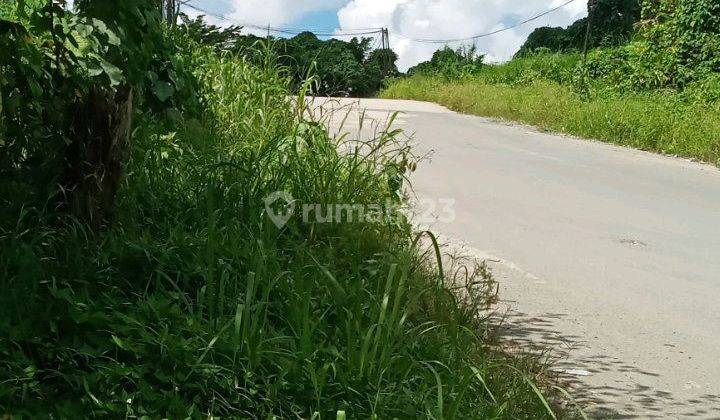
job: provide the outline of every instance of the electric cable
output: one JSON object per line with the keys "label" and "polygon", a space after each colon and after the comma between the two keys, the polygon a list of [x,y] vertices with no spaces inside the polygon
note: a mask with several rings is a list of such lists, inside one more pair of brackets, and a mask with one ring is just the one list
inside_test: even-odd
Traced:
{"label": "electric cable", "polygon": [[410,38],[397,34],[393,35],[418,43],[439,44],[453,43],[458,42],[473,41],[478,39],[487,37],[519,27],[543,17],[563,8],[568,5],[577,1],[578,0],[570,0],[558,6],[519,22],[513,25],[490,32],[463,38],[449,39],[422,39]]}
{"label": "electric cable", "polygon": [[211,12],[191,4],[189,0],[185,0],[181,5],[211,17],[244,27],[263,31],[267,31],[278,34],[291,35],[298,35],[305,32],[311,32],[320,37],[345,37],[352,36],[354,37],[366,35],[375,35],[381,32],[381,28],[369,28],[366,30],[358,29],[351,32],[346,31],[324,32],[315,32],[310,29],[282,28],[269,26],[265,26],[249,23],[244,23],[228,17],[224,15]]}

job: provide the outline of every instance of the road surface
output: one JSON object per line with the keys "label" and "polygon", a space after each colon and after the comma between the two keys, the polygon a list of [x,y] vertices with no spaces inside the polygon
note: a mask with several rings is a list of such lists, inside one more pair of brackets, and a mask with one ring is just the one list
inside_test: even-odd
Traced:
{"label": "road surface", "polygon": [[552,346],[557,361],[554,368],[571,386],[591,417],[644,418],[720,418],[720,171],[715,167],[601,143],[539,132],[534,128],[455,113],[437,105],[410,101],[364,100],[330,100],[318,98],[315,106],[330,119],[333,131],[357,134],[361,126],[357,116],[365,109],[362,137],[373,131],[368,121],[385,122],[394,111],[400,112],[394,125],[412,136],[416,154],[430,154],[412,176],[414,191],[419,199],[455,199],[455,221],[436,220],[430,226],[447,243],[461,244],[474,255],[489,261],[501,286],[501,298],[509,316],[504,328],[507,339],[529,346]]}

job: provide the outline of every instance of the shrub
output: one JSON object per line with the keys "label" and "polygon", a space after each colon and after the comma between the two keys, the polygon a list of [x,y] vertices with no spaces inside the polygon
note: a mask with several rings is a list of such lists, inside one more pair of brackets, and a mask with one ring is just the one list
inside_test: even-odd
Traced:
{"label": "shrub", "polygon": [[241,35],[241,28],[233,27],[222,29],[205,23],[202,17],[192,20],[185,16],[181,31],[191,38],[218,50],[240,54],[256,64],[261,65],[267,56],[268,49],[278,56],[277,62],[290,74],[292,83],[291,89],[296,92],[304,89],[305,82],[310,75],[316,81],[311,87],[313,94],[324,96],[355,96],[364,97],[373,95],[382,87],[386,79],[399,74],[396,65],[398,57],[392,50],[371,49],[372,38],[354,38],[349,41],[336,39],[322,40],[310,32],[301,33],[291,38],[272,38],[269,44],[267,39],[251,35]]}
{"label": "shrub", "polygon": [[468,48],[463,47],[455,49],[446,46],[442,49],[436,51],[430,61],[424,62],[408,70],[408,75],[437,75],[449,80],[472,76],[478,74],[483,67],[484,55],[478,53],[476,47],[472,46]]}
{"label": "shrub", "polygon": [[[436,239],[429,234],[431,249],[427,252],[401,211],[384,203],[404,205],[403,185],[415,159],[392,127],[379,127],[376,138],[359,141],[328,136],[324,121],[314,120],[303,96],[291,102],[288,73],[269,55],[261,67],[233,54],[218,55],[173,33],[162,39],[184,46],[149,60],[150,69],[165,68],[174,83],[172,98],[180,98],[195,85],[202,107],[177,105],[160,109],[143,100],[136,103],[128,159],[123,161],[126,176],[121,177],[115,217],[101,229],[44,204],[44,200],[5,195],[0,202],[0,387],[0,416],[70,418],[102,417],[195,418],[343,418],[346,414],[359,418],[540,418],[552,416],[533,379],[541,372],[533,359],[510,359],[489,342],[485,312],[494,301],[496,287],[484,266],[442,266]],[[300,204],[382,204],[390,216],[371,223],[304,223],[294,218],[280,229],[269,221],[265,199],[276,191],[289,191]],[[61,87],[70,76],[57,73],[44,94],[66,104],[75,97]],[[35,75],[33,63],[20,48],[21,61],[6,74]],[[14,113],[12,124],[35,124],[35,114]],[[178,66],[190,71],[191,83],[171,76]],[[17,179],[1,177],[0,192],[11,190]],[[153,93],[161,103],[169,104],[168,88]],[[47,138],[61,143],[60,133],[53,132]]]}
{"label": "shrub", "polygon": [[691,83],[687,85],[683,92],[688,101],[694,102],[714,104],[720,104],[720,73],[714,73],[714,74]]}
{"label": "shrub", "polygon": [[177,55],[178,49],[160,24],[159,10],[142,2],[125,2],[120,6],[86,0],[77,2],[77,7],[87,11],[81,15],[67,12],[52,1],[40,8],[28,9],[18,2],[17,13],[22,19],[18,22],[0,20],[0,116],[4,139],[0,145],[0,170],[6,178],[13,179],[11,195],[52,207],[60,208],[99,227],[112,217],[115,197],[121,179],[123,163],[127,155],[133,109],[145,108],[159,113],[199,107],[192,76]]}
{"label": "shrub", "polygon": [[637,91],[659,89],[669,86],[670,80],[663,68],[668,68],[671,64],[672,58],[665,56],[656,57],[647,41],[639,40],[624,46],[607,49],[598,49],[589,54],[587,65],[587,71],[590,77],[596,82],[596,86],[600,86],[617,91]]}
{"label": "shrub", "polygon": [[580,61],[580,55],[575,53],[563,54],[540,50],[537,53],[515,59],[503,64],[487,66],[478,74],[478,78],[488,83],[513,85],[528,84],[538,81],[551,81],[564,84],[572,82],[574,70]]}
{"label": "shrub", "polygon": [[[609,47],[625,44],[630,41],[634,33],[634,25],[641,19],[641,0],[590,0],[588,4],[588,11],[593,29],[588,44],[588,48]],[[566,28],[540,27],[533,31],[515,56],[520,57],[535,53],[540,49],[547,49],[553,52],[567,52],[575,50],[581,50],[584,46],[588,22],[588,18],[582,18]]]}
{"label": "shrub", "polygon": [[652,61],[668,80],[668,84],[681,87],[691,82],[707,76],[711,73],[720,71],[720,3],[713,0],[656,0],[646,2],[643,11],[644,22],[641,34],[650,47],[649,53],[642,58]]}

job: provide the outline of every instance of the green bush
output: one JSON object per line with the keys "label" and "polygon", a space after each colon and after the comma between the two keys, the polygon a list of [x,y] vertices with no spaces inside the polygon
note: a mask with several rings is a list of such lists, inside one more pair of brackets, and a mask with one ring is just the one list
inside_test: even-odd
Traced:
{"label": "green bush", "polygon": [[592,89],[589,94],[577,93],[573,87],[541,80],[526,84],[511,85],[487,83],[481,79],[469,79],[458,82],[446,82],[437,78],[415,77],[396,81],[381,95],[386,98],[411,99],[437,102],[456,111],[522,122],[550,130],[642,149],[693,158],[712,163],[720,161],[720,102],[709,103],[689,101],[685,93],[667,91],[618,93],[612,89]]}
{"label": "green bush", "polygon": [[682,89],[691,84],[698,85],[702,80],[720,72],[720,4],[714,1],[695,0],[645,1],[643,13],[643,22],[636,40],[626,45],[617,48],[596,50],[592,53],[589,63],[589,71],[593,78],[602,79],[604,83],[622,90],[648,90],[665,88]]}
{"label": "green bush", "polygon": [[[706,78],[712,78],[714,74],[720,72],[720,4],[713,0],[650,0],[642,2],[642,20],[636,25],[639,29],[630,42],[617,42],[622,39],[629,41],[634,31],[632,24],[640,18],[640,8],[631,2],[614,5],[609,2],[600,2],[595,6],[594,31],[599,36],[607,35],[613,42],[604,42],[594,39],[590,47],[602,47],[590,51],[588,67],[576,69],[576,74],[586,74],[604,89],[613,89],[621,92],[650,90],[669,88],[681,90],[691,84],[696,85]],[[516,57],[531,56],[539,51],[566,51],[580,48],[582,38],[579,31],[572,32],[570,27],[565,33],[559,28],[541,28],[531,35]],[[612,25],[613,17],[633,18],[621,25]],[[555,81],[566,83],[560,76]]]}
{"label": "green bush", "polygon": [[720,72],[720,3],[713,0],[661,0],[645,2],[643,17],[646,21],[641,34],[650,47],[649,54],[642,57],[653,62],[664,73],[669,85],[682,87],[689,83],[703,78],[714,72]]}
{"label": "green bush", "polygon": [[541,417],[547,414],[543,401],[534,393],[528,373],[534,365],[509,360],[486,343],[486,322],[477,313],[493,301],[495,287],[481,266],[475,272],[447,266],[442,273],[428,263],[402,215],[374,224],[305,224],[295,219],[279,231],[262,212],[265,197],[275,191],[290,191],[298,203],[353,204],[400,202],[401,179],[410,166],[408,151],[389,130],[367,144],[368,153],[340,154],[346,145],[328,137],[322,123],[299,118],[307,114],[302,100],[294,107],[288,106],[286,83],[277,67],[258,68],[234,57],[219,58],[203,49],[188,58],[200,81],[208,112],[172,123],[143,112],[133,135],[133,150],[120,200],[116,223],[98,240],[71,220],[59,226],[43,222],[51,215],[32,207],[2,220],[0,235],[0,284],[7,292],[0,296],[0,412],[29,416],[51,413],[59,417],[138,416],[177,418],[237,417],[246,418],[334,416],[339,409],[360,418],[411,418],[429,415],[448,418]]}
{"label": "green bush", "polygon": [[720,103],[720,73],[715,73],[707,77],[688,84],[682,93],[686,98],[687,101],[691,102],[712,104],[716,104]]}
{"label": "green bush", "polygon": [[575,69],[580,64],[581,56],[576,53],[560,54],[541,50],[536,53],[498,65],[488,65],[479,73],[477,78],[488,83],[514,85],[528,84],[540,80],[551,81],[563,84],[570,84],[573,80]]}
{"label": "green bush", "polygon": [[[118,145],[118,139],[102,139],[111,129],[101,133],[116,117],[109,112],[121,98],[129,98],[131,108],[152,110],[157,113],[178,113],[187,110],[198,110],[201,106],[196,94],[196,82],[181,57],[171,34],[159,24],[159,11],[152,8],[140,8],[129,1],[114,14],[104,9],[106,2],[79,1],[76,6],[88,9],[84,15],[69,13],[52,3],[36,8],[17,8],[23,22],[0,21],[0,172],[8,182],[4,184],[5,204],[34,202],[53,207],[73,208],[71,196],[78,197],[80,201],[95,201],[92,197],[79,198],[85,182],[91,183],[91,177],[112,179],[108,167],[117,167],[111,160],[121,160],[127,151]],[[99,147],[103,140],[117,144],[117,154],[107,150],[115,146]],[[108,202],[112,202],[114,194],[107,192]],[[130,20],[133,31],[124,29]],[[96,223],[105,222],[97,216]]]}
{"label": "green bush", "polygon": [[[269,55],[261,67],[233,54],[218,55],[173,32],[160,37],[171,46],[147,59],[147,73],[136,63],[122,68],[124,76],[150,97],[135,103],[129,157],[124,161],[115,214],[101,229],[47,204],[42,198],[6,195],[20,178],[0,177],[0,288],[0,416],[70,418],[344,418],[549,418],[553,416],[535,382],[542,369],[533,359],[508,357],[488,339],[491,328],[483,314],[494,303],[496,287],[484,265],[442,265],[436,239],[428,232],[429,252],[396,205],[404,206],[404,181],[415,163],[411,152],[391,126],[378,131],[377,138],[363,141],[328,137],[325,120],[315,121],[303,95],[296,101],[289,100],[292,77]],[[268,219],[265,199],[277,190],[290,192],[298,204],[380,204],[390,216],[367,223],[304,223],[295,217],[280,229]],[[54,97],[62,111],[76,98],[63,84],[96,82],[113,92],[111,75],[86,72],[74,79],[75,74],[55,73],[40,97],[44,100]],[[33,61],[34,49],[11,50],[20,60],[3,62],[3,75],[33,77],[46,63]],[[3,123],[34,127],[39,117],[31,113],[8,113],[2,108]],[[157,87],[151,72],[170,77],[172,89]],[[41,138],[60,143],[64,132],[55,128]],[[28,29],[12,43],[41,37]],[[23,81],[2,92],[11,96],[28,85]],[[16,141],[5,131],[3,141]],[[185,95],[198,97],[189,104]]]}
{"label": "green bush", "polygon": [[399,74],[396,64],[398,57],[392,50],[379,49],[371,50],[372,38],[354,38],[349,41],[336,39],[322,40],[310,32],[301,33],[291,38],[272,38],[269,44],[267,39],[251,35],[241,35],[241,28],[233,27],[222,29],[205,23],[202,16],[194,20],[185,17],[180,30],[192,39],[221,51],[240,54],[258,65],[262,65],[270,49],[278,58],[278,62],[290,74],[292,83],[291,89],[296,92],[302,90],[308,77],[312,77],[315,82],[311,87],[311,93],[321,96],[348,96],[365,97],[373,95],[383,86],[386,79]]}
{"label": "green bush", "polygon": [[670,80],[663,68],[669,68],[672,58],[665,56],[649,58],[652,54],[651,47],[647,41],[636,41],[625,46],[608,49],[598,49],[589,54],[587,65],[587,71],[589,75],[597,85],[622,92],[627,91],[645,91],[666,88],[670,84]]}
{"label": "green bush", "polygon": [[[590,49],[601,47],[610,47],[624,44],[630,41],[635,31],[634,26],[641,18],[641,0],[590,0],[588,4],[588,12],[592,25],[592,30],[587,44]],[[541,27],[534,30],[515,56],[517,58],[533,54],[539,50],[546,49],[552,52],[564,52],[579,51],[583,49],[587,32],[588,18],[582,18],[566,28],[552,27]]]}
{"label": "green bush", "polygon": [[478,53],[476,47],[472,46],[468,48],[463,47],[455,49],[446,46],[442,49],[436,51],[430,61],[424,62],[413,67],[408,70],[408,75],[436,75],[444,78],[448,80],[460,79],[464,77],[470,77],[479,73],[483,67],[484,55]]}

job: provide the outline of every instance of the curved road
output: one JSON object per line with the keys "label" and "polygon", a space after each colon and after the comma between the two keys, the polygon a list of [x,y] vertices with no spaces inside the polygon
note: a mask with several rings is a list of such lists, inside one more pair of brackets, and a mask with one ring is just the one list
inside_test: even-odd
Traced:
{"label": "curved road", "polygon": [[[415,192],[420,199],[455,199],[455,222],[435,221],[429,226],[448,243],[463,244],[466,251],[489,261],[501,285],[501,297],[508,312],[504,328],[507,338],[529,346],[552,346],[557,361],[554,368],[571,386],[589,415],[600,418],[720,418],[720,171],[715,167],[596,142],[542,133],[532,128],[458,114],[437,105],[410,101],[362,100],[330,100],[317,98],[315,106],[330,119],[335,131],[357,133],[362,125],[363,137],[374,130],[369,121],[385,122],[393,111],[401,112],[395,124],[411,136],[417,153],[429,155],[412,177]],[[359,109],[365,110],[365,123],[359,124]]]}

